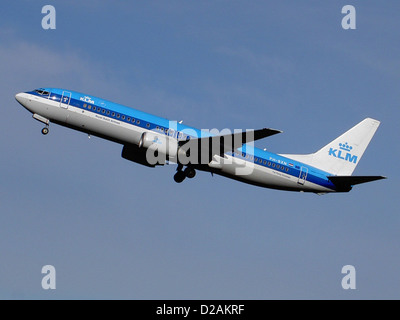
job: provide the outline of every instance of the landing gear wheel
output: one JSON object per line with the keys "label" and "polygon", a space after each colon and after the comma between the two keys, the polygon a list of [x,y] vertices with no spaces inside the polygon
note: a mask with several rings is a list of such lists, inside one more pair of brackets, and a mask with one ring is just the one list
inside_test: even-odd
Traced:
{"label": "landing gear wheel", "polygon": [[49,133],[49,129],[46,127],[42,129],[41,132],[43,135],[47,135]]}
{"label": "landing gear wheel", "polygon": [[182,171],[177,171],[175,175],[174,176],[174,181],[178,183],[180,183],[184,180],[186,176],[184,172]]}
{"label": "landing gear wheel", "polygon": [[189,178],[190,178],[190,179],[195,177],[196,173],[195,169],[188,167],[184,170],[184,172],[185,176]]}

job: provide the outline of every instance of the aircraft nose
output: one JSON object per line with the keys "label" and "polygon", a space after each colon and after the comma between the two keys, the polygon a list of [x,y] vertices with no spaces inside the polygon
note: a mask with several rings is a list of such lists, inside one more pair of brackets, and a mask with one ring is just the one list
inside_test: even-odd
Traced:
{"label": "aircraft nose", "polygon": [[22,92],[21,93],[17,93],[15,96],[15,98],[23,107],[27,108],[28,102],[28,97],[26,93]]}
{"label": "aircraft nose", "polygon": [[23,104],[23,95],[22,93],[18,93],[15,95],[15,99],[21,104]]}

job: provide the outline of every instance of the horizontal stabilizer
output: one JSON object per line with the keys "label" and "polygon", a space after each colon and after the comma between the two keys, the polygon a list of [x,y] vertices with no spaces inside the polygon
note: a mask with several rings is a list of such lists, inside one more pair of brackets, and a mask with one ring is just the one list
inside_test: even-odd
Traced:
{"label": "horizontal stabilizer", "polygon": [[352,187],[352,186],[363,183],[370,182],[382,179],[386,179],[386,177],[382,176],[328,176],[328,179],[341,191],[350,191]]}

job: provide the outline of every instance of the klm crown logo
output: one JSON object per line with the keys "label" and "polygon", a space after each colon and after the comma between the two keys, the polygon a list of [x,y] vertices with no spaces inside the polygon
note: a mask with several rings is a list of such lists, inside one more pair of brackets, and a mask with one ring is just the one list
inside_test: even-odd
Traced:
{"label": "klm crown logo", "polygon": [[359,158],[355,155],[351,154],[353,147],[351,146],[346,142],[344,143],[339,143],[339,149],[331,148],[330,147],[328,155],[337,158],[356,164],[358,159]]}
{"label": "klm crown logo", "polygon": [[344,143],[339,143],[339,145],[340,149],[345,151],[349,152],[354,148],[350,146],[349,146],[347,142],[346,143],[342,144]]}
{"label": "klm crown logo", "polygon": [[80,97],[80,100],[86,102],[94,104],[94,101],[88,96],[83,96],[85,97]]}

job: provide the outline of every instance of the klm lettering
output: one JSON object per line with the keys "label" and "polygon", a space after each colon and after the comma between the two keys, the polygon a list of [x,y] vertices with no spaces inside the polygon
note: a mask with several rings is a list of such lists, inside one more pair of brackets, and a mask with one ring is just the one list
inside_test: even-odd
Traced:
{"label": "klm lettering", "polygon": [[330,148],[329,153],[329,155],[334,157],[337,158],[354,163],[358,163],[357,162],[358,157],[356,155],[352,155],[352,154],[348,152],[344,152],[341,150]]}

